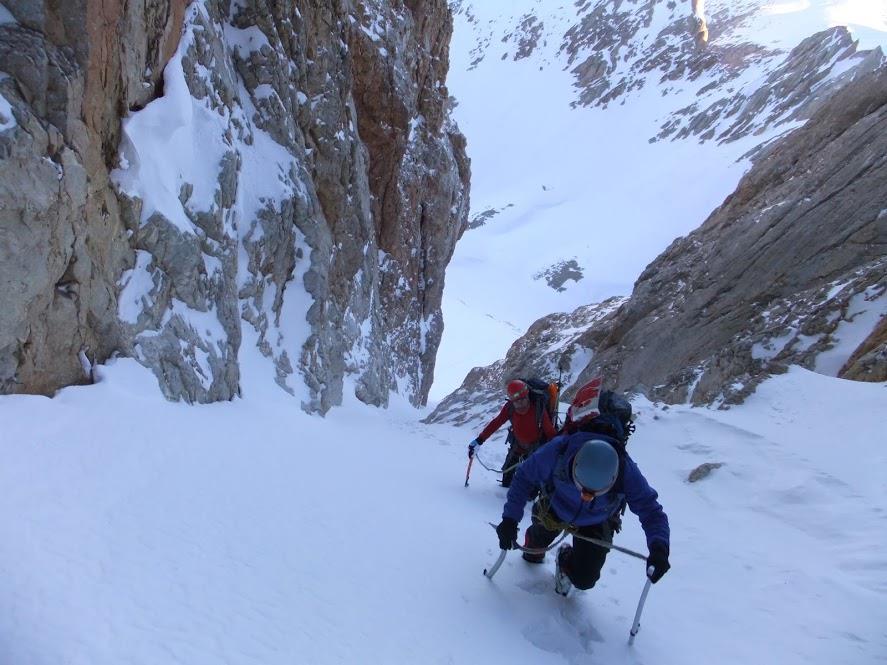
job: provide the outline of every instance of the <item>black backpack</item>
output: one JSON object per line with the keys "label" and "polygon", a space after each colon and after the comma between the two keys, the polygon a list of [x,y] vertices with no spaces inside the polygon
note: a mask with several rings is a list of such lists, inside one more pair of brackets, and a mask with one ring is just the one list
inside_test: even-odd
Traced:
{"label": "black backpack", "polygon": [[[600,396],[598,406],[600,414],[587,423],[583,424],[581,430],[605,435],[618,441],[624,448],[629,437],[635,430],[631,403],[621,395],[609,390],[603,390]],[[578,431],[574,424],[570,431]]]}

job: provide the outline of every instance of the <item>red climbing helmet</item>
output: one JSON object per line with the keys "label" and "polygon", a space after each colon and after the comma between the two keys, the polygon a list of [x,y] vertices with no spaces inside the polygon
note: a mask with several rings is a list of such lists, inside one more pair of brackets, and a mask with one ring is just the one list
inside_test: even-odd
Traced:
{"label": "red climbing helmet", "polygon": [[523,380],[512,380],[507,385],[506,390],[508,398],[512,402],[520,400],[529,396],[529,387]]}

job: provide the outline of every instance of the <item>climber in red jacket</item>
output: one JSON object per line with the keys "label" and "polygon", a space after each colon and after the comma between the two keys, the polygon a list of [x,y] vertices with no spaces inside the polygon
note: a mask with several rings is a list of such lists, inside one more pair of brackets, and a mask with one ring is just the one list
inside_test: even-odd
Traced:
{"label": "climber in red jacket", "polygon": [[499,413],[469,445],[468,455],[472,457],[477,446],[481,445],[508,420],[511,424],[506,442],[510,446],[503,467],[502,487],[509,487],[515,471],[513,467],[534,451],[537,447],[556,436],[556,431],[545,408],[531,408],[530,391],[526,382],[521,380],[512,380],[507,384],[506,391],[508,399]]}

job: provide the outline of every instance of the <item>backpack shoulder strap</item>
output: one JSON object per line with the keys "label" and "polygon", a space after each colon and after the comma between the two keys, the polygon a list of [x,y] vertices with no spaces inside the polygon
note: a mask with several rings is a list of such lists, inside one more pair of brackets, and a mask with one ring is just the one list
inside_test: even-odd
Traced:
{"label": "backpack shoulder strap", "polygon": [[623,481],[625,469],[625,461],[628,457],[626,446],[624,441],[617,438],[608,436],[606,439],[613,447],[616,451],[619,459],[619,468],[617,473],[617,477],[612,489],[619,493],[623,493]]}
{"label": "backpack shoulder strap", "polygon": [[570,436],[565,436],[563,441],[558,443],[558,449],[555,463],[552,468],[552,470],[545,484],[545,493],[551,495],[554,490],[554,480],[555,476],[562,468],[564,456],[569,445]]}

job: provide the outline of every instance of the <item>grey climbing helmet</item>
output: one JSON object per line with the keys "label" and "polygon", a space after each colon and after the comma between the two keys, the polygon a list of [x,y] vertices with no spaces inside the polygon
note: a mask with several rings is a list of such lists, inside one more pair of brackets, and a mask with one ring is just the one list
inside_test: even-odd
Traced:
{"label": "grey climbing helmet", "polygon": [[585,442],[574,457],[572,465],[572,472],[574,483],[582,494],[583,500],[588,500],[605,493],[611,489],[615,483],[619,472],[619,455],[612,445],[602,439],[592,439]]}

